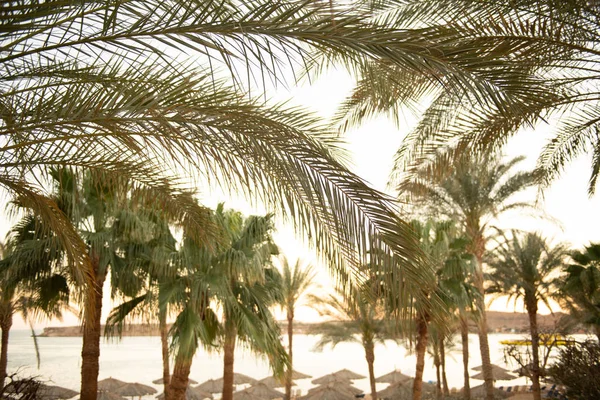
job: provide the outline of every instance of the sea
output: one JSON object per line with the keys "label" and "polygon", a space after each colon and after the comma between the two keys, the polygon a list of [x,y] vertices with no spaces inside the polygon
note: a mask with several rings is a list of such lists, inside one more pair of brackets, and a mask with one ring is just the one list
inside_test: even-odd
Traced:
{"label": "sea", "polygon": [[[41,360],[38,368],[31,330],[12,330],[10,334],[8,357],[8,372],[17,372],[22,376],[34,376],[49,384],[61,386],[79,391],[80,385],[81,349],[82,337],[37,337]],[[154,386],[161,394],[162,386],[151,383],[162,376],[161,347],[159,337],[124,337],[120,339],[103,339],[101,345],[99,380],[110,377],[129,382],[137,382]],[[343,369],[348,369],[368,377],[368,369],[363,348],[359,343],[340,343],[333,349],[329,347],[321,352],[313,350],[320,336],[299,334],[294,336],[294,369],[316,378]],[[375,345],[375,375],[379,376],[396,369],[414,377],[416,357],[405,345],[390,341]],[[200,350],[194,359],[190,377],[198,382],[221,377],[223,368],[222,354],[215,351]],[[234,370],[258,380],[271,375],[267,359],[252,353],[246,348],[241,347],[236,350]],[[506,362],[501,341],[524,339],[522,334],[490,334],[489,338],[491,362],[511,370],[517,369],[517,365]],[[463,371],[460,339],[456,338],[458,344],[454,350],[450,349],[447,356],[447,376],[450,387],[462,388],[463,384]],[[477,334],[471,334],[469,338],[470,348],[469,366],[474,367],[481,364]],[[436,374],[432,359],[427,356],[423,381],[436,382]],[[496,386],[528,385],[527,379],[522,377],[509,381],[497,381]],[[316,385],[310,383],[311,379],[297,380],[295,390],[305,392]],[[369,393],[369,383],[367,378],[353,381],[357,387]],[[481,380],[471,379],[471,387],[483,384]],[[384,389],[388,384],[382,383],[377,386],[378,391]],[[144,396],[149,400],[154,396]]]}

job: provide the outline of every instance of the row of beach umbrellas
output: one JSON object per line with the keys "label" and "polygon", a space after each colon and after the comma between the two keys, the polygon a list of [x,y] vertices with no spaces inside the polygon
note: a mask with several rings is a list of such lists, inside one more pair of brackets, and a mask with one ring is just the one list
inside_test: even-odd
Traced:
{"label": "row of beach umbrellas", "polygon": [[[318,386],[309,390],[307,394],[298,400],[308,400],[329,399],[333,400],[353,398],[363,391],[353,386],[352,380],[367,378],[347,369],[343,369],[310,381]],[[284,386],[284,382],[271,376],[260,380],[255,379],[243,374],[235,373],[233,380],[234,385],[248,384],[252,386],[234,393],[234,400],[249,400],[282,398],[285,394],[275,389]],[[125,400],[124,397],[138,397],[158,393],[153,387],[139,383],[125,382],[111,377],[98,382],[98,400]],[[393,398],[405,396],[412,385],[413,378],[396,370],[379,377],[374,381],[381,383],[390,383],[389,387],[378,393],[384,398]],[[210,379],[196,386],[188,386],[186,393],[186,400],[202,400],[208,398],[213,398],[213,393],[220,393],[223,388],[223,378]],[[39,391],[40,397],[46,400],[57,400],[73,398],[78,392],[57,386],[41,385]],[[495,380],[508,380],[516,378],[511,372],[497,365],[492,365]],[[292,378],[296,380],[311,378],[311,376],[293,370]],[[436,390],[433,384],[424,383],[424,391]],[[483,372],[470,376],[474,379],[483,379]],[[162,378],[153,381],[154,384],[163,384]],[[472,368],[476,371],[482,371],[482,366]],[[189,384],[198,384],[195,380],[189,379]],[[159,399],[164,398],[164,394],[156,397]]]}

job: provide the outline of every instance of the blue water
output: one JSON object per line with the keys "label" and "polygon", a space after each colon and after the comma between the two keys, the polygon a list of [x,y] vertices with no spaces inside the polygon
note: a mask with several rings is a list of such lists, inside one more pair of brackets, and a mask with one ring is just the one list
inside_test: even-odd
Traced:
{"label": "blue water", "polygon": [[[33,341],[28,330],[15,330],[11,333],[9,348],[9,370],[28,376],[37,376],[50,383],[77,390],[80,386],[81,345],[83,339],[76,337],[38,337],[42,364],[37,368]],[[120,341],[113,339],[101,341],[100,378],[114,377],[121,380],[149,384],[162,376],[160,337],[125,337]],[[325,352],[316,352],[311,349],[318,340],[318,336],[308,335],[294,335],[294,368],[299,371],[317,377],[345,368],[367,376],[368,372],[363,349],[358,343],[342,343],[332,350],[328,348]],[[409,375],[414,375],[415,357],[402,346],[391,341],[383,345],[377,345],[375,351],[375,369],[376,377],[397,368]],[[199,382],[222,376],[222,356],[215,352],[200,351],[195,357],[190,378]],[[260,379],[269,375],[268,362],[240,347],[236,352],[235,371]],[[448,355],[447,366],[448,381],[451,387],[462,387],[462,362],[460,345]],[[523,335],[493,334],[489,338],[492,362],[513,369],[517,366],[505,365],[500,341],[507,339],[521,339]],[[477,335],[470,335],[471,367],[480,364]],[[431,359],[427,357],[424,381],[435,381],[435,371]],[[527,384],[523,377],[512,381],[498,381],[498,385],[520,385]],[[313,386],[309,380],[298,380],[298,388],[304,392]],[[368,392],[369,386],[367,378],[355,381],[356,386]],[[471,380],[471,386],[480,385],[483,381]],[[378,384],[378,390],[384,389],[388,384]],[[162,389],[160,385],[154,385],[160,393]]]}

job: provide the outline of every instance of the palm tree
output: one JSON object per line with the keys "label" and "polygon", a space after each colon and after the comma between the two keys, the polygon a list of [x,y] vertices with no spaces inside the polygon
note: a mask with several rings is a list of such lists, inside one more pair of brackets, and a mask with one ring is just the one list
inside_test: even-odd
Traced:
{"label": "palm tree", "polygon": [[585,247],[583,251],[574,251],[571,255],[572,262],[565,267],[564,271],[565,275],[563,283],[560,287],[559,297],[563,306],[570,310],[571,314],[577,322],[590,326],[594,331],[600,341],[600,244],[592,243]]}
{"label": "palm tree", "polygon": [[[70,292],[64,268],[61,268],[62,258],[47,245],[40,248],[38,242],[49,243],[57,239],[53,234],[40,236],[41,224],[44,223],[34,216],[28,215],[12,228],[9,236],[7,245],[1,244],[0,277],[1,292],[0,301],[0,328],[2,332],[2,339],[0,353],[0,391],[4,386],[4,382],[7,375],[8,349],[9,332],[12,326],[14,314],[21,314],[30,325],[32,330],[39,368],[40,358],[39,351],[33,330],[33,319],[42,317],[62,319],[62,310],[68,307]],[[30,252],[38,252],[38,257],[32,258],[26,254]]]}
{"label": "palm tree", "polygon": [[[187,194],[169,194],[165,198],[152,188],[134,187],[126,175],[118,176],[95,169],[76,172],[68,168],[50,169],[53,188],[52,200],[58,210],[70,219],[72,225],[85,240],[86,248],[92,267],[93,274],[87,278],[88,285],[77,287],[85,305],[84,318],[87,327],[83,332],[82,361],[82,396],[96,397],[97,391],[97,381],[99,370],[102,301],[104,284],[108,271],[112,268],[112,289],[125,285],[123,270],[131,267],[124,258],[128,251],[122,245],[138,246],[152,239],[151,230],[152,224],[146,211],[155,206],[147,203],[154,193],[164,208],[161,212],[167,214],[175,203],[183,208],[175,212],[175,216],[179,215],[181,220],[192,218],[196,219],[190,227],[198,225],[202,219],[210,225],[210,218],[203,218],[204,209],[189,203]],[[32,233],[30,242],[33,251],[20,252],[20,263],[30,265],[34,273],[41,273],[49,254],[60,260],[55,263],[60,265],[66,252],[64,244],[61,240],[42,240],[44,235],[50,235],[51,239],[56,237],[52,228],[47,228],[45,233],[40,224]],[[69,268],[65,272],[74,283],[82,283],[80,267],[64,261]],[[199,233],[196,238],[204,240],[204,234]],[[94,304],[94,308],[90,309],[89,304]]]}
{"label": "palm tree", "polygon": [[304,265],[299,258],[291,269],[286,257],[280,255],[281,265],[281,301],[280,305],[286,312],[288,340],[288,352],[290,367],[286,372],[285,383],[285,390],[286,400],[291,400],[291,395],[293,364],[293,325],[295,314],[295,310],[308,290],[315,284],[315,279],[316,273],[311,265]]}
{"label": "palm tree", "polygon": [[[207,246],[185,236],[176,260],[177,277],[160,282],[160,303],[162,307],[170,306],[176,313],[176,319],[171,329],[172,343],[175,353],[175,363],[168,392],[174,400],[184,399],[193,358],[199,345],[213,348],[219,344],[224,350],[224,381],[223,398],[231,397],[233,386],[233,371],[235,341],[243,342],[256,352],[268,355],[272,367],[277,375],[281,375],[287,364],[287,357],[279,338],[279,329],[268,308],[278,301],[278,274],[271,268],[266,268],[276,247],[271,241],[272,216],[243,218],[239,212],[224,210],[222,203],[213,214],[228,238],[218,244],[213,252]],[[223,310],[223,320],[219,324],[217,306]]]}
{"label": "palm tree", "polygon": [[[410,223],[420,240],[420,245],[424,253],[428,255],[430,261],[436,270],[436,281],[430,287],[420,289],[428,296],[437,295],[443,302],[439,304],[434,303],[433,306],[437,306],[444,310],[449,310],[462,305],[458,302],[450,306],[460,296],[454,296],[445,291],[448,287],[457,285],[462,286],[464,282],[457,282],[456,266],[465,267],[460,261],[460,246],[455,246],[457,241],[454,223],[450,221],[436,221],[430,220],[424,223],[415,220]],[[425,355],[429,340],[431,327],[436,328],[433,346],[437,347],[436,356],[443,347],[444,337],[449,334],[449,327],[448,323],[451,313],[444,313],[436,312],[429,303],[422,304],[415,299],[416,314],[415,318],[416,340],[415,350],[417,358],[415,379],[413,387],[413,399],[417,400],[422,398],[422,379],[425,362]],[[440,364],[435,367],[441,366],[441,360],[436,359]],[[465,275],[458,274],[459,279]]]}
{"label": "palm tree", "polygon": [[448,231],[450,241],[448,255],[443,265],[437,272],[437,289],[446,308],[450,313],[444,314],[442,318],[438,317],[433,323],[437,326],[438,334],[440,341],[439,346],[440,358],[445,394],[447,394],[447,385],[445,377],[445,343],[452,331],[452,327],[458,322],[458,328],[460,332],[463,358],[464,398],[470,400],[470,373],[468,365],[469,355],[468,328],[468,315],[471,314],[479,294],[472,284],[472,279],[475,268],[473,256],[466,251],[469,241],[459,235],[454,227]]}
{"label": "palm tree", "polygon": [[319,310],[321,314],[338,319],[342,319],[341,324],[340,321],[323,324],[321,337],[315,346],[315,350],[321,351],[328,345],[334,347],[338,344],[344,342],[359,343],[363,346],[368,367],[371,397],[377,400],[374,366],[375,359],[374,348],[377,343],[385,343],[385,340],[399,340],[394,328],[393,323],[384,318],[381,307],[371,298],[365,298],[358,287],[345,291],[337,288],[337,295],[331,295],[326,298],[322,298],[310,295],[313,302],[320,305]]}
{"label": "palm tree", "polygon": [[175,262],[177,258],[176,241],[172,234],[165,215],[156,214],[151,217],[154,235],[147,243],[121,243],[121,247],[127,249],[124,259],[131,267],[123,270],[124,275],[114,280],[116,285],[112,291],[118,293],[127,300],[113,309],[106,320],[105,329],[105,336],[121,335],[124,324],[128,319],[141,317],[150,320],[158,320],[161,342],[161,352],[163,367],[163,382],[165,398],[171,399],[169,388],[171,378],[167,318],[169,314],[168,305],[159,303],[161,284],[174,279],[177,273]]}
{"label": "palm tree", "polygon": [[216,211],[218,220],[222,220],[230,237],[230,245],[213,259],[213,268],[221,270],[229,295],[223,296],[217,294],[216,300],[220,302],[223,309],[223,339],[224,361],[222,399],[227,400],[233,399],[234,355],[237,340],[247,344],[254,350],[268,354],[274,370],[279,376],[283,371],[285,352],[279,339],[279,328],[268,308],[279,301],[278,282],[279,274],[272,270],[271,257],[278,254],[278,249],[272,241],[271,234],[273,229],[272,214],[263,217],[253,216],[244,219],[239,212],[224,211],[221,204]]}
{"label": "palm tree", "polygon": [[490,259],[487,263],[491,270],[489,277],[492,283],[488,290],[492,293],[514,297],[515,301],[521,297],[524,301],[526,310],[529,316],[530,331],[532,343],[532,361],[531,376],[534,399],[541,400],[540,382],[539,337],[537,323],[538,302],[543,302],[547,305],[555,290],[555,278],[553,274],[563,265],[566,253],[565,245],[550,246],[544,238],[535,233],[528,233],[520,236],[516,231],[512,231],[512,238],[504,237],[504,241],[493,252]]}
{"label": "palm tree", "polygon": [[[513,169],[523,158],[515,158],[506,162],[500,161],[498,157],[474,155],[470,157],[464,156],[445,166],[449,169],[431,170],[429,165],[415,166],[407,177],[398,184],[399,193],[408,193],[417,206],[424,206],[430,215],[442,215],[456,222],[464,232],[469,241],[467,249],[476,259],[476,267],[473,277],[474,286],[482,296],[477,297],[475,306],[479,316],[478,321],[480,347],[486,391],[488,400],[493,399],[493,376],[490,359],[487,332],[487,320],[485,311],[483,262],[487,243],[489,226],[493,219],[507,211],[522,208],[532,207],[530,204],[513,200],[513,196],[524,189],[531,187],[536,183],[536,175],[530,172],[511,173]],[[440,158],[445,160],[445,155],[441,153]]]}

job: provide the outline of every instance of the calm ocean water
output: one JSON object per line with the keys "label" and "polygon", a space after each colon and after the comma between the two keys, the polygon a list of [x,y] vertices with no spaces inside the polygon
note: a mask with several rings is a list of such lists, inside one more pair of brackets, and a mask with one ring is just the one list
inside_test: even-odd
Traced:
{"label": "calm ocean water", "polygon": [[[41,355],[41,366],[37,369],[33,341],[27,330],[15,330],[11,332],[9,348],[9,371],[19,370],[23,375],[38,376],[52,384],[79,390],[82,338],[38,338]],[[162,377],[160,337],[125,337],[121,340],[103,340],[101,346],[100,369],[100,379],[111,377],[126,381],[143,383],[152,385],[151,381]],[[318,335],[294,335],[294,368],[299,371],[317,377],[345,368],[367,376],[368,372],[363,350],[359,344],[344,343],[323,352],[316,352],[311,349],[318,340]],[[376,346],[375,372],[377,377],[396,368],[409,375],[414,375],[415,359],[404,347],[393,342]],[[198,382],[222,376],[222,356],[215,352],[200,351],[195,357],[190,377]],[[268,363],[262,358],[256,356],[241,348],[236,351],[235,371],[260,379],[269,375]],[[449,354],[447,362],[447,375],[450,387],[462,387],[462,361],[460,345]],[[507,339],[521,339],[524,335],[506,334],[491,334],[489,338],[492,362],[506,367],[500,341]],[[470,335],[471,367],[480,364],[477,335]],[[424,381],[435,381],[435,369],[431,359],[427,357]],[[498,381],[497,385],[526,385],[524,377],[510,381]],[[298,388],[304,392],[313,386],[309,379],[298,381]],[[355,380],[355,386],[368,392],[369,386],[367,379]],[[471,386],[482,384],[481,380],[471,380]],[[388,384],[378,384],[378,389],[384,389]],[[163,388],[159,385],[154,385],[160,394]],[[517,368],[509,365],[511,369]]]}

